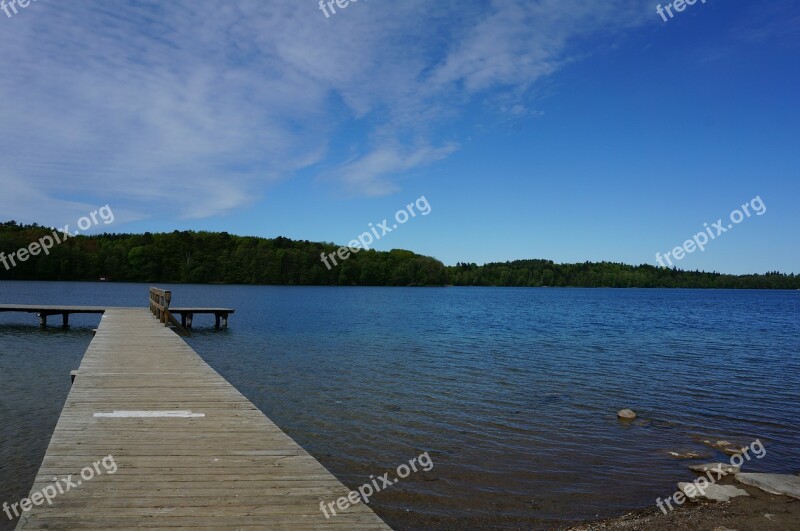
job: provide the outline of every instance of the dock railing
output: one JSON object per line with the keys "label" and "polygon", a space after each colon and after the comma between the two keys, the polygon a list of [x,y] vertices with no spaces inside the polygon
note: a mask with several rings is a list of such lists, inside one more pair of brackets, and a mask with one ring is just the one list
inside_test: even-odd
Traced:
{"label": "dock railing", "polygon": [[171,291],[153,287],[149,289],[150,307],[150,311],[165,326],[173,325],[181,335],[188,335],[185,330],[172,314],[169,309],[171,301]]}
{"label": "dock railing", "polygon": [[158,318],[160,322],[167,324],[169,315],[169,305],[171,301],[171,291],[161,289],[153,287],[151,287],[149,291],[150,295],[150,307],[151,313]]}

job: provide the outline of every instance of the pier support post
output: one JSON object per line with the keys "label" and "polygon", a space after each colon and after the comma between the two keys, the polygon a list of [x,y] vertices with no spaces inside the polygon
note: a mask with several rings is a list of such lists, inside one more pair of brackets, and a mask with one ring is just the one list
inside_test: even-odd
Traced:
{"label": "pier support post", "polygon": [[47,314],[41,312],[37,314],[39,318],[40,326],[42,328],[46,328],[47,326]]}
{"label": "pier support post", "polygon": [[223,313],[222,316],[222,327],[223,329],[227,329],[228,325],[228,315],[227,313]]}
{"label": "pier support post", "polygon": [[193,315],[192,313],[188,313],[187,315],[186,313],[186,323],[185,328],[190,329],[192,328],[193,319]]}
{"label": "pier support post", "polygon": [[69,315],[68,313],[64,313],[62,314],[63,318],[63,327],[64,329],[68,329],[69,327]]}
{"label": "pier support post", "polygon": [[219,329],[220,327],[220,321],[221,317],[219,313],[216,313],[215,316],[215,329]]}

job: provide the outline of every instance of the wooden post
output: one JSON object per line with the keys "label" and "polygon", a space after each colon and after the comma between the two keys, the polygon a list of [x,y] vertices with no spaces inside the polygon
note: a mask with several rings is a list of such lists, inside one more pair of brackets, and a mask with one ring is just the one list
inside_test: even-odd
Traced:
{"label": "wooden post", "polygon": [[40,322],[40,327],[42,328],[46,328],[47,326],[47,314],[41,312],[37,314],[39,318]]}
{"label": "wooden post", "polygon": [[150,287],[150,306],[151,310],[158,320],[166,326],[169,326],[171,315],[170,317],[169,307],[171,300],[171,291]]}
{"label": "wooden post", "polygon": [[63,327],[64,329],[68,329],[69,327],[69,313],[66,313],[66,312],[62,314],[63,320]]}
{"label": "wooden post", "polygon": [[190,313],[186,314],[186,323],[185,328],[190,329],[192,328],[193,317],[193,313]]}
{"label": "wooden post", "polygon": [[228,315],[227,313],[223,313],[222,316],[222,325],[223,329],[227,329],[228,325]]}
{"label": "wooden post", "polygon": [[171,291],[161,289],[154,287],[150,287],[150,306],[153,313],[162,324],[166,327],[173,325],[180,333],[185,335],[184,314],[180,313],[182,322],[178,322],[176,316],[171,312],[169,308],[171,301]]}
{"label": "wooden post", "polygon": [[170,315],[169,308],[171,301],[171,291],[165,290],[163,291],[164,309],[164,324],[167,328],[170,323]]}

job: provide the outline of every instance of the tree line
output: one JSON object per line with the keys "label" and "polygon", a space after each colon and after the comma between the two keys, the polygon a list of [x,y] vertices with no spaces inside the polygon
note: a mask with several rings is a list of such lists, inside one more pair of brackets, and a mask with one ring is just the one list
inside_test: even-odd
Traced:
{"label": "tree line", "polygon": [[448,269],[449,282],[455,285],[468,286],[551,287],[664,288],[771,289],[800,289],[800,275],[771,272],[761,275],[727,275],[714,272],[686,271],[675,268],[662,268],[646,264],[637,266],[607,262],[589,262],[573,264],[557,264],[548,260],[520,260],[506,263],[490,263],[480,266],[474,264],[460,263]]}
{"label": "tree line", "polygon": [[[232,235],[225,232],[174,231],[170,233],[106,234],[73,237],[49,250],[49,254],[40,253],[8,269],[0,264],[0,279],[7,280],[117,281],[125,282],[212,283],[292,285],[429,286],[593,287],[800,289],[800,275],[772,272],[761,275],[735,275],[661,268],[649,265],[634,266],[616,263],[557,264],[548,260],[525,260],[481,265],[462,263],[448,267],[436,259],[399,249],[389,251],[363,250],[329,270],[322,262],[319,256],[337,251],[340,247],[334,243],[314,242],[277,237],[273,239]],[[0,251],[7,256],[52,233],[52,229],[35,224],[25,225],[10,221],[0,224]]]}
{"label": "tree line", "polygon": [[[380,252],[373,250],[361,251],[331,270],[325,267],[320,258],[322,253],[336,252],[340,247],[334,244],[292,240],[282,237],[272,239],[237,236],[222,232],[174,231],[170,233],[110,234],[72,237],[51,249],[48,255],[40,253],[8,271],[0,264],[0,279],[86,281],[104,279],[123,282],[213,283],[297,285],[373,285],[377,286],[442,285],[447,283],[446,269],[440,261],[403,250]],[[37,225],[21,225],[11,221],[0,225],[0,251],[8,255],[52,233],[51,229]]]}

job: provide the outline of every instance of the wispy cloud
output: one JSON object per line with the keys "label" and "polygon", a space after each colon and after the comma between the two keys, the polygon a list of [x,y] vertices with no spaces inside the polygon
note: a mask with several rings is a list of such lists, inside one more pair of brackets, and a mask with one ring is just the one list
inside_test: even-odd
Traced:
{"label": "wispy cloud", "polygon": [[455,144],[451,143],[440,147],[433,147],[429,145],[408,149],[398,144],[384,144],[365,155],[347,162],[332,172],[331,176],[347,186],[348,191],[368,195],[385,195],[395,191],[399,188],[390,178],[406,171],[429,164],[447,157],[458,148]]}
{"label": "wispy cloud", "polygon": [[[138,216],[210,217],[252,204],[271,187],[303,169],[312,169],[353,193],[375,196],[394,192],[403,173],[439,161],[457,149],[458,139],[442,132],[478,99],[503,93],[504,108],[513,116],[528,108],[531,88],[573,58],[572,43],[599,31],[608,32],[638,24],[651,11],[650,4],[639,0],[626,6],[583,0],[498,0],[468,4],[452,0],[433,3],[420,0],[366,4],[326,20],[314,1],[240,0],[232,3],[203,0],[152,1],[90,0],[63,2],[41,0],[12,19],[0,19],[0,133],[2,137],[0,215],[56,224],[88,206],[112,201]],[[335,145],[344,133],[354,150],[341,150]]]}

